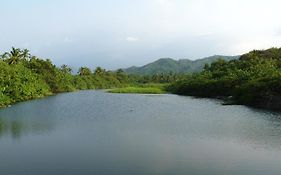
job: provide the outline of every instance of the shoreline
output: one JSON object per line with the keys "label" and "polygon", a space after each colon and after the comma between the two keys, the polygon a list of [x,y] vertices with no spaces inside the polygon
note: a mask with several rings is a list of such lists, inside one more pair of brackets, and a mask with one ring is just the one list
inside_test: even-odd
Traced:
{"label": "shoreline", "polygon": [[[191,95],[185,95],[173,93],[166,91],[162,91],[162,93],[136,93],[132,92],[122,93],[109,92],[110,90],[114,90],[112,89],[85,89],[85,90],[94,91],[101,90],[105,93],[120,94],[127,94],[146,95],[159,95],[172,94],[182,96],[191,97],[201,99],[214,99],[221,100],[221,105],[224,106],[230,106],[241,105],[246,107],[255,108],[253,109],[263,110],[271,112],[281,112],[281,108],[276,108],[268,104],[273,104],[272,100],[270,103],[264,103],[267,105],[263,105],[245,104],[240,104],[236,102],[228,97],[216,96],[218,97],[207,97]],[[66,92],[52,93],[42,96],[35,98],[30,99],[16,102],[5,105],[0,106],[0,110],[3,109],[11,107],[16,104],[23,102],[34,101],[32,100],[43,99],[51,96],[55,96],[64,93],[72,93],[82,91],[84,90],[75,90],[75,91]],[[121,88],[116,88],[119,89]]]}

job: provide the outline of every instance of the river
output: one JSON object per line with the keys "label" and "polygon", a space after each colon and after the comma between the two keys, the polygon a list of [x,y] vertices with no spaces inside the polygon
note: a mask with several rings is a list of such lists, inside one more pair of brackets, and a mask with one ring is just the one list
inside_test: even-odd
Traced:
{"label": "river", "polygon": [[104,174],[125,175],[151,174],[186,175],[281,175],[281,114],[249,108],[244,106],[222,106],[219,101],[208,99],[199,99],[174,95],[146,95],[124,94],[111,94],[100,91],[81,91],[72,93],[65,93],[50,97],[16,104],[11,107],[0,110],[0,175],[100,175]]}

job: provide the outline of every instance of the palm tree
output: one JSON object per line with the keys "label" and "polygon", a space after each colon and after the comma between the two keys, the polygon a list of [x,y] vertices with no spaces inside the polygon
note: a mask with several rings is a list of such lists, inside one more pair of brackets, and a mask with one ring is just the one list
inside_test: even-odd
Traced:
{"label": "palm tree", "polygon": [[7,60],[9,64],[14,64],[18,63],[21,59],[23,59],[27,60],[31,58],[31,56],[28,49],[20,50],[22,49],[12,47],[12,50],[9,52],[5,52],[2,56],[1,54],[1,58],[4,60]]}
{"label": "palm tree", "polygon": [[18,63],[18,61],[22,58],[22,54],[20,49],[18,48],[16,48],[12,47],[12,49],[9,54],[8,52],[7,55],[9,58],[8,58],[10,66],[12,64],[14,64]]}
{"label": "palm tree", "polygon": [[1,55],[1,59],[4,60],[8,59],[9,58],[9,54],[10,53],[6,52],[5,53]]}
{"label": "palm tree", "polygon": [[21,51],[21,54],[22,58],[28,60],[31,56],[28,49],[25,49]]}

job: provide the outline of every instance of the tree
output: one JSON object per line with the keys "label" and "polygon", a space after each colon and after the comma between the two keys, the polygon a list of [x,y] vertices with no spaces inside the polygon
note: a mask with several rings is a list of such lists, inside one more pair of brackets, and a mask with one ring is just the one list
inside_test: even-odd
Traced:
{"label": "tree", "polygon": [[21,51],[21,55],[23,59],[28,60],[29,60],[31,56],[28,49],[25,49]]}
{"label": "tree", "polygon": [[9,56],[10,57],[9,60],[9,64],[14,64],[18,63],[18,62],[21,58],[22,57],[21,50],[19,48],[15,48],[13,46]]}
{"label": "tree", "polygon": [[94,74],[99,76],[103,76],[104,75],[106,71],[100,67],[97,67],[95,70]]}
{"label": "tree", "polygon": [[119,81],[124,83],[128,81],[128,76],[122,69],[118,69],[116,72],[116,76]]}
{"label": "tree", "polygon": [[61,66],[61,70],[64,74],[65,73],[71,74],[72,70],[71,68],[64,64]]}
{"label": "tree", "polygon": [[79,75],[82,76],[87,76],[92,75],[92,73],[90,69],[86,67],[81,67],[78,72]]}
{"label": "tree", "polygon": [[13,64],[17,64],[19,61],[23,59],[28,60],[30,57],[29,50],[26,49],[22,50],[21,49],[12,47],[12,50],[10,52],[6,52],[1,56],[3,60],[7,60],[10,65]]}

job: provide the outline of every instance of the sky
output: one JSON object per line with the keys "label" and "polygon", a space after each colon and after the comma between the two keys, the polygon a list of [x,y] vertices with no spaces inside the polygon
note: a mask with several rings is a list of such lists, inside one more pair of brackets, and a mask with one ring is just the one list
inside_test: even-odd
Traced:
{"label": "sky", "polygon": [[73,67],[88,66],[92,68],[99,66],[109,69],[114,69],[128,67],[133,65],[140,66],[158,59],[170,57],[177,59],[197,59],[217,54],[224,55],[239,55],[254,49],[266,49],[272,47],[281,47],[281,0],[275,0],[23,0],[0,0],[0,53],[10,50],[11,47],[26,48],[33,54],[43,58],[50,58],[56,65],[66,64]]}

